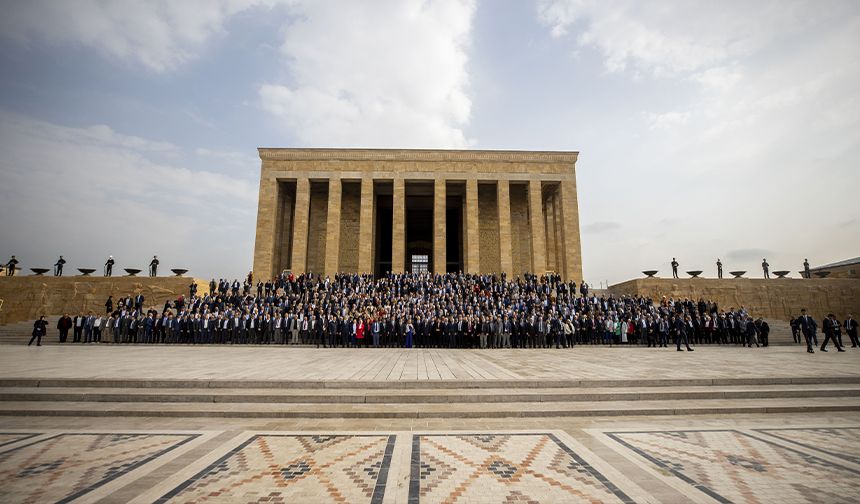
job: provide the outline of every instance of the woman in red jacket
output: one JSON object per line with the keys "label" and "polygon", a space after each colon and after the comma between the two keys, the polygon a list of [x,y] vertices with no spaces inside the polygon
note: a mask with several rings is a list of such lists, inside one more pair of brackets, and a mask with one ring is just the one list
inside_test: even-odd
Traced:
{"label": "woman in red jacket", "polygon": [[364,336],[365,326],[363,317],[357,319],[356,326],[356,332],[357,346],[364,346]]}

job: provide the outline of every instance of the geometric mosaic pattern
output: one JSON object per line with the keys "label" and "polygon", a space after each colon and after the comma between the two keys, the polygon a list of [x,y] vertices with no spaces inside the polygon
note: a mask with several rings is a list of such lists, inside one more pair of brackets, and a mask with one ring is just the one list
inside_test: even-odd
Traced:
{"label": "geometric mosaic pattern", "polygon": [[163,496],[157,502],[192,502],[295,503],[303,502],[324,503],[382,503],[396,435],[263,435],[253,436],[204,469]]}
{"label": "geometric mosaic pattern", "polygon": [[197,435],[157,434],[70,434],[60,434],[4,451],[0,455],[0,502],[67,502],[79,497],[107,483],[197,437]]}
{"label": "geometric mosaic pattern", "polygon": [[632,500],[594,468],[552,434],[436,434],[414,435],[411,462],[409,504],[423,502],[466,503],[589,502],[616,502],[628,503]]}
{"label": "geometric mosaic pattern", "polygon": [[37,436],[39,433],[0,433],[0,447]]}
{"label": "geometric mosaic pattern", "polygon": [[772,441],[734,430],[684,430],[678,431],[617,432],[606,435],[637,454],[663,473],[667,472],[696,489],[721,502],[777,502],[782,503],[801,502],[860,503],[860,471],[822,459],[804,451],[785,447]]}
{"label": "geometric mosaic pattern", "polygon": [[860,465],[860,427],[846,427],[844,428],[790,428],[768,429],[755,429],[757,431],[806,448],[819,451],[844,460]]}

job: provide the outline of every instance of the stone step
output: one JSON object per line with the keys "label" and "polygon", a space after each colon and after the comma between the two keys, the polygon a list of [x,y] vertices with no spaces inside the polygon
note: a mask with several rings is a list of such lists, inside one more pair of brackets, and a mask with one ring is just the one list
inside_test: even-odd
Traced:
{"label": "stone step", "polygon": [[579,389],[590,388],[677,387],[805,385],[860,385],[860,376],[816,376],[812,377],[774,377],[658,379],[584,380],[492,380],[381,380],[375,381],[359,380],[247,380],[163,379],[52,378],[48,379],[18,378],[0,378],[0,388],[20,387],[75,388],[168,389],[194,390],[205,389],[233,389],[300,390],[311,389],[315,391],[327,389],[338,391],[349,389],[383,390],[390,392],[394,390],[438,389],[503,389],[507,391],[529,389]]}
{"label": "stone step", "polygon": [[0,388],[0,401],[10,402],[31,401],[122,403],[140,402],[157,403],[239,403],[272,404],[302,403],[309,404],[390,404],[439,403],[588,402],[712,399],[791,398],[860,397],[860,385],[824,385],[707,386],[689,387],[631,387],[622,389],[609,387],[511,389],[403,389],[399,390],[337,389],[170,389],[59,387],[12,387]]}
{"label": "stone step", "polygon": [[860,398],[844,398],[762,399],[730,399],[650,401],[576,402],[527,403],[519,402],[493,403],[427,404],[380,403],[376,404],[309,404],[303,403],[281,404],[239,403],[111,403],[16,401],[0,402],[0,416],[123,417],[168,417],[279,418],[460,418],[548,417],[690,415],[796,413],[850,411],[860,411]]}

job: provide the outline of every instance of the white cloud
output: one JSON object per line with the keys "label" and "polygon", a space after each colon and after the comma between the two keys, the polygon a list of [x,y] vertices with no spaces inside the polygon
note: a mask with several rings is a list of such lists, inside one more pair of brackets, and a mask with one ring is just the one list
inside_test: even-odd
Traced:
{"label": "white cloud", "polygon": [[718,2],[679,0],[670,0],[657,3],[628,0],[538,0],[538,14],[541,21],[550,27],[554,37],[562,37],[576,31],[576,44],[581,47],[595,47],[603,53],[605,68],[610,72],[641,72],[658,77],[685,75],[732,63],[757,51],[792,28],[800,27],[828,14],[838,6],[833,2],[807,2],[796,0],[750,2],[743,0],[729,0]]}
{"label": "white cloud", "polygon": [[159,254],[167,267],[192,267],[192,275],[227,272],[239,276],[248,262],[253,242],[257,187],[253,182],[208,171],[190,170],[177,163],[164,163],[159,159],[179,155],[179,149],[159,142],[121,134],[104,125],[85,128],[65,127],[0,111],[0,170],[5,175],[0,190],[0,227],[5,253],[19,253],[24,267],[52,264],[56,254],[64,254],[74,267],[95,267],[109,254],[113,254],[122,266],[142,267],[148,255]]}
{"label": "white cloud", "polygon": [[129,63],[141,64],[151,70],[161,72],[172,69],[194,58],[213,35],[221,34],[226,20],[236,13],[257,5],[271,5],[278,0],[160,0],[144,2],[117,0],[78,0],[72,1],[29,0],[21,2],[6,2],[0,21],[0,35],[23,43],[46,42],[55,45],[74,44],[94,49],[109,58]]}
{"label": "white cloud", "polygon": [[297,20],[284,28],[285,37],[281,49],[286,61],[287,72],[283,82],[263,84],[259,91],[262,107],[281,119],[303,144],[321,146],[375,146],[464,148],[472,144],[462,131],[470,117],[469,79],[467,65],[467,50],[475,6],[473,0],[387,0],[373,3],[348,1],[332,2],[302,1],[295,5]]}
{"label": "white cloud", "polygon": [[[856,159],[860,152],[860,60],[856,49],[860,44],[860,7],[850,0],[763,2],[703,2],[676,0],[654,2],[567,0],[539,0],[537,13],[559,43],[571,50],[596,53],[606,73],[594,77],[597,84],[611,79],[625,99],[605,103],[615,114],[638,114],[630,123],[636,134],[626,139],[612,128],[598,133],[612,138],[612,149],[599,152],[584,145],[580,177],[590,177],[590,193],[580,183],[582,215],[621,222],[633,215],[677,216],[673,224],[647,219],[625,234],[626,243],[639,245],[632,261],[628,247],[602,238],[584,246],[586,274],[592,271],[611,272],[613,282],[637,275],[639,269],[657,266],[666,269],[667,258],[677,255],[686,268],[708,269],[718,254],[725,254],[726,268],[759,271],[763,251],[774,269],[798,269],[806,256],[815,264],[857,255],[858,237],[840,227],[841,217],[860,214],[860,205],[852,189],[858,182]],[[630,191],[629,198],[592,198],[590,194],[612,194],[619,189],[618,179],[643,189]]]}

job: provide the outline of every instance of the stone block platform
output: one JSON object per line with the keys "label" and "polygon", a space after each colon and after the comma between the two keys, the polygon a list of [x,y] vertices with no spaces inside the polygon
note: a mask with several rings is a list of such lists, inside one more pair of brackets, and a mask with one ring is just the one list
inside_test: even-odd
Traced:
{"label": "stone block platform", "polygon": [[60,277],[26,276],[6,277],[0,275],[0,297],[3,301],[0,311],[0,326],[18,322],[36,320],[40,315],[57,316],[67,312],[71,315],[92,311],[96,313],[104,313],[104,305],[109,295],[113,295],[115,301],[124,296],[144,294],[146,307],[161,307],[165,301],[177,299],[181,295],[188,296],[190,286],[192,282],[197,283],[199,292],[208,291],[208,281],[186,277],[134,277],[124,276],[102,277],[67,276]]}
{"label": "stone block platform", "polygon": [[801,279],[760,279],[756,278],[724,279],[686,278],[678,279],[646,278],[632,280],[611,286],[607,292],[616,296],[625,295],[650,297],[656,301],[664,297],[678,299],[704,299],[716,301],[722,310],[744,306],[753,316],[787,321],[800,314],[800,308],[806,308],[811,316],[818,320],[832,312],[842,321],[850,313],[856,317],[860,316],[860,279],[835,278]]}
{"label": "stone block platform", "polygon": [[56,346],[44,347],[0,346],[0,502],[56,501],[97,503],[264,502],[416,504],[420,503],[599,502],[639,503],[788,502],[856,502],[860,487],[860,351],[807,354],[798,346],[761,349],[701,348],[692,353],[661,349],[576,348],[569,350],[520,350],[328,349],[268,347],[117,346]]}

